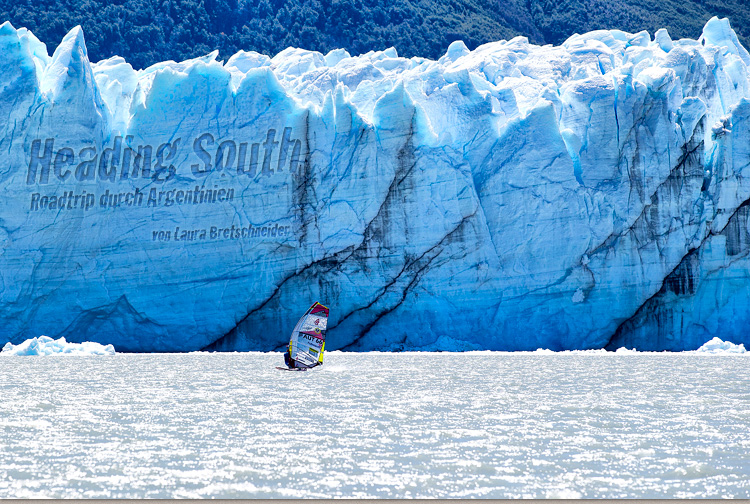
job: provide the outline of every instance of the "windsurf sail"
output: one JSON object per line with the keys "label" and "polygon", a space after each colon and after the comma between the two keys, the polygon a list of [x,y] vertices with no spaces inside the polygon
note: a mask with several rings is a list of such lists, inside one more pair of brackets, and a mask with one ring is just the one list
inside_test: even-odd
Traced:
{"label": "windsurf sail", "polygon": [[321,304],[317,302],[310,307],[297,323],[292,333],[288,347],[289,356],[295,361],[295,367],[313,367],[322,364],[325,345],[325,338],[329,309]]}

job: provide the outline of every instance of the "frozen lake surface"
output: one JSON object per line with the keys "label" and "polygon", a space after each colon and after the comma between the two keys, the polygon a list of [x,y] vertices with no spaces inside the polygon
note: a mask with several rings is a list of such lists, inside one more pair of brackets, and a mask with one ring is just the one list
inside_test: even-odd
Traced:
{"label": "frozen lake surface", "polygon": [[328,353],[324,367],[300,374],[273,369],[282,363],[281,353],[262,353],[22,357],[0,356],[0,498],[292,498],[369,497],[392,498],[499,498],[532,497],[632,498],[717,497],[750,498],[750,357],[743,355],[572,353]]}

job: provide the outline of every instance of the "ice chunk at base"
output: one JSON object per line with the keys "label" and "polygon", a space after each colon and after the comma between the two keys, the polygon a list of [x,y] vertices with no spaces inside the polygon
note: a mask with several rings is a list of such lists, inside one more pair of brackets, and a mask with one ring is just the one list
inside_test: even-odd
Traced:
{"label": "ice chunk at base", "polygon": [[715,337],[704,344],[695,351],[697,352],[715,354],[743,354],[747,353],[744,344],[735,344],[729,341],[724,341],[717,337]]}
{"label": "ice chunk at base", "polygon": [[47,336],[41,336],[29,339],[17,345],[6,343],[3,348],[0,354],[4,355],[27,356],[70,355],[114,355],[116,352],[112,344],[104,345],[94,342],[70,343],[63,337],[56,340]]}

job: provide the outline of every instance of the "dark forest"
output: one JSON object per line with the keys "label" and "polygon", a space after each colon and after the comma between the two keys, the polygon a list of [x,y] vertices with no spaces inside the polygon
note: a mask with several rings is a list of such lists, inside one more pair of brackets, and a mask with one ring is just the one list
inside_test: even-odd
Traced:
{"label": "dark forest", "polygon": [[26,27],[45,43],[51,53],[68,30],[79,24],[83,27],[91,61],[97,61],[116,55],[122,56],[136,68],[142,68],[163,60],[186,60],[218,49],[223,60],[239,50],[252,50],[272,56],[290,46],[325,52],[337,48],[345,48],[353,55],[394,46],[401,56],[440,57],[452,41],[462,39],[471,50],[483,43],[524,35],[537,44],[559,44],[572,34],[599,29],[615,28],[631,32],[667,28],[673,38],[700,36],[702,27],[711,16],[728,17],[744,45],[750,43],[750,9],[743,0],[448,0],[403,0],[395,1],[373,0],[259,0],[0,0],[0,21],[10,21],[15,28]]}

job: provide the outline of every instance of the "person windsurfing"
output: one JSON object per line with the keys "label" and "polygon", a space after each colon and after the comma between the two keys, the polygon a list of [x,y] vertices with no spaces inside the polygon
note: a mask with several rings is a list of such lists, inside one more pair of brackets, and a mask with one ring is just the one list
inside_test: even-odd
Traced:
{"label": "person windsurfing", "polygon": [[287,349],[284,353],[284,360],[288,370],[304,370],[322,365],[325,346],[325,336],[329,309],[317,302],[308,309],[296,325],[292,333]]}

